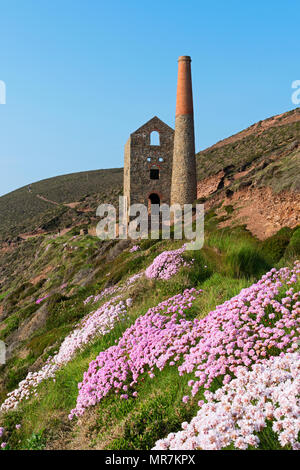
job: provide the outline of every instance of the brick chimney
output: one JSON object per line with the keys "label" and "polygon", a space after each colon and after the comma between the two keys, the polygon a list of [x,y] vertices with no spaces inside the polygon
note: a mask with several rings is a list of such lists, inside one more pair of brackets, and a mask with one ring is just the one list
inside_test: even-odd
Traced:
{"label": "brick chimney", "polygon": [[171,204],[190,204],[194,202],[197,196],[197,185],[196,170],[195,149],[194,126],[191,69],[191,58],[188,56],[180,56],[178,60],[178,71],[177,94],[174,143],[172,175],[171,196]]}

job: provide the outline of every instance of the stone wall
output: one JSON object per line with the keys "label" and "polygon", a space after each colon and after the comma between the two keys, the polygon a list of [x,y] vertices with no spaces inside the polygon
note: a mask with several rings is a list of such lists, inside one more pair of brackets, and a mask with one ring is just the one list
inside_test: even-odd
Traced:
{"label": "stone wall", "polygon": [[[174,130],[157,117],[155,117],[131,134],[125,146],[124,171],[124,195],[127,197],[128,205],[139,203],[149,205],[149,194],[154,193],[160,197],[160,202],[170,204],[170,197],[172,168],[174,135]],[[150,145],[150,134],[154,131],[158,132],[160,139],[160,145]],[[159,169],[159,179],[150,179],[150,169]]]}
{"label": "stone wall", "polygon": [[191,114],[176,116],[175,127],[175,136],[173,162],[172,189],[172,197],[171,203],[173,204],[177,203],[181,205],[186,204],[191,204],[197,199],[197,186],[196,167],[195,150],[194,127],[193,115]]}

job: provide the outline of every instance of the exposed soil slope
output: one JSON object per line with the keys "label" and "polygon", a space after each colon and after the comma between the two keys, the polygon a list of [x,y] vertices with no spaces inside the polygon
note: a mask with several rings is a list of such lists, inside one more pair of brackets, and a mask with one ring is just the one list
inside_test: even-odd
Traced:
{"label": "exposed soil slope", "polygon": [[298,225],[300,220],[300,108],[259,122],[245,130],[216,144],[208,149],[197,154],[198,180],[198,198],[205,201],[207,210],[215,205],[227,206],[231,205],[232,221],[246,224],[248,229],[260,238],[265,238],[271,235],[284,226],[294,227]]}

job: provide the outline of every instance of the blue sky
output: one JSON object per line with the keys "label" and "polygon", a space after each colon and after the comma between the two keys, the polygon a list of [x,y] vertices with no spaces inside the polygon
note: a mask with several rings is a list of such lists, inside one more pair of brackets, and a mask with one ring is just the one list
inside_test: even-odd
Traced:
{"label": "blue sky", "polygon": [[123,148],[129,134],[155,115],[174,127],[177,71],[177,59],[179,55],[191,55],[194,96],[196,143],[197,150],[205,148],[261,119],[295,108],[291,100],[291,82],[300,78],[299,61],[299,32],[300,2],[296,0],[209,1],[193,0],[115,0],[111,2],[99,0],[0,0],[0,80],[5,81],[7,87],[6,104],[0,106],[0,195],[32,182],[56,175],[93,169],[123,166]]}

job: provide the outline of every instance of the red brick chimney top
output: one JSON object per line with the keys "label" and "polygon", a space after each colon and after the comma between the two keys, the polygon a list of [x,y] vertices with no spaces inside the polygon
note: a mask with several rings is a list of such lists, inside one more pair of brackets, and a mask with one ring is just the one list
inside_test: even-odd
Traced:
{"label": "red brick chimney top", "polygon": [[188,114],[193,114],[193,101],[192,90],[191,67],[191,56],[180,56],[178,59],[178,74],[177,91],[176,112],[176,116]]}
{"label": "red brick chimney top", "polygon": [[191,62],[191,57],[189,56],[180,56],[179,55],[178,62],[180,61],[184,61]]}

